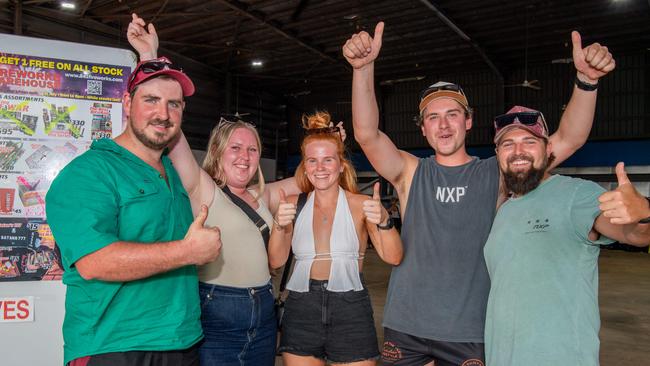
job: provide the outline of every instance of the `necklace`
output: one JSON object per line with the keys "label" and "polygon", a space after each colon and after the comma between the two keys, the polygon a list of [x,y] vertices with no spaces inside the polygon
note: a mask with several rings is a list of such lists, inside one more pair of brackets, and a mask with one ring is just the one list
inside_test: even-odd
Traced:
{"label": "necklace", "polygon": [[320,213],[322,216],[322,221],[324,224],[328,222],[328,216],[322,210],[318,205],[314,204],[314,205]]}

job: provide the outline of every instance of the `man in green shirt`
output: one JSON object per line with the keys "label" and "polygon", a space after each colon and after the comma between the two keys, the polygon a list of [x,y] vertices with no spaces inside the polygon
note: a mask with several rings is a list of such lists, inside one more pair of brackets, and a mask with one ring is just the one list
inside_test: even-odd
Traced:
{"label": "man in green shirt", "polygon": [[611,243],[613,239],[634,245],[644,246],[650,244],[650,225],[638,223],[650,215],[648,201],[636,191],[626,176],[622,162],[616,168],[619,184],[615,191],[604,193],[604,189],[595,183],[585,180],[550,174],[547,169],[553,157],[545,121],[541,113],[524,107],[515,107],[506,114],[495,119],[496,135],[495,139],[498,163],[511,196],[500,208],[495,218],[484,252],[491,281],[485,328],[485,346],[487,366],[544,365],[554,366],[571,365],[598,366],[599,345],[598,276],[597,260],[601,244]]}
{"label": "man in green shirt", "polygon": [[63,281],[67,287],[63,332],[64,338],[64,363],[73,366],[90,364],[133,365],[198,365],[197,342],[202,338],[199,301],[195,266],[217,259],[221,244],[218,228],[202,227],[208,212],[205,206],[193,223],[188,195],[165,152],[165,147],[179,134],[185,102],[183,98],[194,94],[194,85],[185,74],[172,68],[171,62],[165,58],[140,63],[132,73],[123,101],[125,113],[128,120],[125,131],[113,140],[95,140],[89,150],[66,166],[54,180],[46,198],[48,221],[61,252],[65,270]]}

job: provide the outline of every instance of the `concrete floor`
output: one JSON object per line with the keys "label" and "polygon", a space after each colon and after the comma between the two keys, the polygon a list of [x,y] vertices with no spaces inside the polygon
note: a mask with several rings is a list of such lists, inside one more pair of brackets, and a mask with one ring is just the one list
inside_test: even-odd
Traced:
{"label": "concrete floor", "polygon": [[[615,250],[602,250],[599,261],[600,279],[599,297],[601,316],[601,365],[632,366],[649,365],[650,352],[650,256],[646,253],[634,253]],[[383,339],[382,317],[390,271],[390,267],[381,261],[374,250],[369,250],[366,256],[364,267],[364,277],[372,299],[379,342]],[[276,366],[283,365],[278,356]]]}

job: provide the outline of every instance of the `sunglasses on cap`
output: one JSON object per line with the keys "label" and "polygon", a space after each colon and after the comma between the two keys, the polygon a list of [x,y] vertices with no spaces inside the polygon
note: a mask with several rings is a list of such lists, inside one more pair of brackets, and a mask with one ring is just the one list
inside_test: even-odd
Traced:
{"label": "sunglasses on cap", "polygon": [[447,91],[451,91],[459,93],[465,97],[465,93],[459,85],[448,83],[450,84],[446,84],[435,86],[433,85],[428,87],[422,91],[420,92],[419,99],[421,101],[427,96],[432,93],[443,90]]}
{"label": "sunglasses on cap", "polygon": [[128,81],[128,89],[130,90],[133,83],[139,73],[149,74],[157,72],[162,70],[169,69],[177,70],[182,72],[182,70],[173,67],[171,61],[165,57],[161,57],[156,59],[145,61],[138,64],[131,74]]}
{"label": "sunglasses on cap", "polygon": [[530,126],[535,126],[540,119],[544,132],[548,133],[548,128],[544,117],[542,113],[537,111],[530,111],[528,112],[518,112],[505,114],[498,116],[494,119],[495,128],[497,132],[501,129],[507,126],[515,123],[519,123],[523,125]]}

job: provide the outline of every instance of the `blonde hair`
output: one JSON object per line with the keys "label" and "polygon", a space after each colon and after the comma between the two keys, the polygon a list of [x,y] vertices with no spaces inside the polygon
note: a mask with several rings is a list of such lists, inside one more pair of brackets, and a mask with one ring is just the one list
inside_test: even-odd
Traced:
{"label": "blonde hair", "polygon": [[337,154],[343,168],[343,172],[339,175],[339,185],[344,189],[353,193],[358,193],[356,172],[350,160],[345,157],[345,147],[339,133],[326,132],[309,134],[309,130],[320,129],[329,127],[331,121],[331,117],[328,112],[322,111],[318,111],[311,115],[303,115],[302,120],[303,127],[307,130],[307,134],[303,140],[301,146],[301,154],[302,158],[296,170],[295,177],[298,186],[302,192],[309,192],[314,190],[314,187],[307,177],[304,164],[305,156],[305,149],[308,144],[315,141],[327,141],[331,142],[336,146]]}
{"label": "blonde hair", "polygon": [[[225,188],[227,178],[223,167],[221,163],[221,158],[234,131],[240,128],[246,129],[252,132],[256,140],[259,154],[261,159],[262,149],[262,144],[258,133],[256,129],[252,124],[239,120],[232,122],[222,118],[218,125],[211,131],[210,138],[208,144],[207,152],[202,164],[202,168],[214,179],[217,185],[221,188]],[[265,182],[260,165],[258,162],[257,173],[257,182],[259,189],[255,198],[259,199],[262,195],[265,186]],[[246,185],[249,186],[256,180],[252,180]]]}

